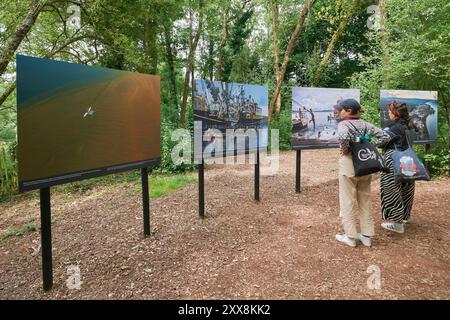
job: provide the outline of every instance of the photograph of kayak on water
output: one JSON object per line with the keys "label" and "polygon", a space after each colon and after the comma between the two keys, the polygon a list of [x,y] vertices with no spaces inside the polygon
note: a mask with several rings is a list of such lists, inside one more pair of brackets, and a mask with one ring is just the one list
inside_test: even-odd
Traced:
{"label": "photograph of kayak on water", "polygon": [[[218,143],[221,138],[223,142],[223,152],[229,151],[240,153],[246,153],[267,148],[268,144],[268,88],[264,86],[246,84],[230,83],[218,81],[196,80],[194,91],[194,121],[202,123],[203,149],[207,148],[209,144]],[[230,134],[230,129],[235,136],[246,135],[245,139],[245,143],[239,144],[236,139],[232,145],[227,145],[227,130]],[[220,137],[216,136],[219,131],[223,135]],[[255,138],[251,142],[252,134]]]}
{"label": "photograph of kayak on water", "polygon": [[334,112],[334,106],[340,101],[346,99],[356,99],[359,103],[360,97],[360,91],[355,89],[340,89],[295,87],[292,91],[292,149],[299,149],[330,148],[339,147],[337,129],[338,119]]}

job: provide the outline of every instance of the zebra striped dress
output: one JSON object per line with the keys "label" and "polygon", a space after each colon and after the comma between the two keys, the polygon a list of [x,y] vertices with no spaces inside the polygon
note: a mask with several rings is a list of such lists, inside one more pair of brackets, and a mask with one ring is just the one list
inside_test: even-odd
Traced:
{"label": "zebra striped dress", "polygon": [[410,219],[411,211],[413,206],[415,189],[415,182],[400,183],[396,183],[394,177],[394,172],[392,156],[395,150],[389,149],[384,152],[384,158],[386,165],[389,169],[389,172],[383,173],[381,175],[381,200],[382,216],[383,220],[401,223]]}

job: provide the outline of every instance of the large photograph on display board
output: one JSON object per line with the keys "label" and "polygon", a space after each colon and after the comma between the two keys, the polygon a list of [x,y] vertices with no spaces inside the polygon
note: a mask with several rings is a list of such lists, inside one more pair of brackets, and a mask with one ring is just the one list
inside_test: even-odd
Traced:
{"label": "large photograph on display board", "polygon": [[94,67],[17,55],[17,99],[19,190],[25,191],[141,167],[149,167],[160,162],[160,79],[156,76]]}
{"label": "large photograph on display board", "polygon": [[438,131],[438,93],[434,91],[395,90],[382,90],[380,102],[381,104],[381,122],[383,127],[387,127],[391,122],[389,115],[388,105],[392,102],[395,101],[406,104],[414,125],[414,130],[411,130],[411,137],[416,144],[429,144],[436,143]]}
{"label": "large photograph on display board", "polygon": [[340,89],[318,88],[295,87],[292,91],[292,137],[291,141],[293,149],[333,148],[339,146],[337,131],[338,119],[334,112],[334,106],[340,101],[346,99],[354,99],[360,102],[360,91],[355,89]]}
{"label": "large photograph on display board", "polygon": [[[230,83],[218,81],[196,80],[194,90],[194,121],[201,122],[203,139],[203,150],[212,144],[222,144],[223,156],[228,152],[232,152],[240,154],[247,153],[268,147],[268,88],[264,86],[253,85],[249,84]],[[240,138],[235,138],[233,143],[227,143],[227,134],[232,133],[237,137],[243,133],[254,133],[254,135],[249,134],[245,138],[245,143],[240,143],[236,140]],[[209,154],[204,153],[207,158]],[[221,136],[216,135],[220,132]],[[210,155],[217,156],[215,153]]]}

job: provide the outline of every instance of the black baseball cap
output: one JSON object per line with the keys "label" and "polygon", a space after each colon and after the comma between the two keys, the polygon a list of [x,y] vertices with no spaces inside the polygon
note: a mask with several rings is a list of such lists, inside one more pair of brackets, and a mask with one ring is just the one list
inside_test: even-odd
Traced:
{"label": "black baseball cap", "polygon": [[342,110],[344,109],[348,110],[352,110],[352,113],[355,114],[361,110],[362,108],[359,102],[354,99],[346,99],[339,101],[334,107],[334,109],[338,110]]}

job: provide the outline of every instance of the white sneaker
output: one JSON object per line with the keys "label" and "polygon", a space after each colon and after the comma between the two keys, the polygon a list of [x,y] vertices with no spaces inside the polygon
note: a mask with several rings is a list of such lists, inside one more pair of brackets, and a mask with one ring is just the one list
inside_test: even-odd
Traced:
{"label": "white sneaker", "polygon": [[371,238],[369,237],[367,237],[361,234],[358,234],[358,238],[357,239],[362,242],[363,245],[367,247],[371,247],[372,243],[371,242]]}
{"label": "white sneaker", "polygon": [[351,238],[346,235],[342,235],[338,234],[336,236],[336,240],[347,245],[351,247],[356,247],[356,243],[355,239]]}
{"label": "white sneaker", "polygon": [[387,230],[396,232],[402,234],[404,233],[404,225],[403,223],[389,222],[383,222],[381,225],[383,228]]}

